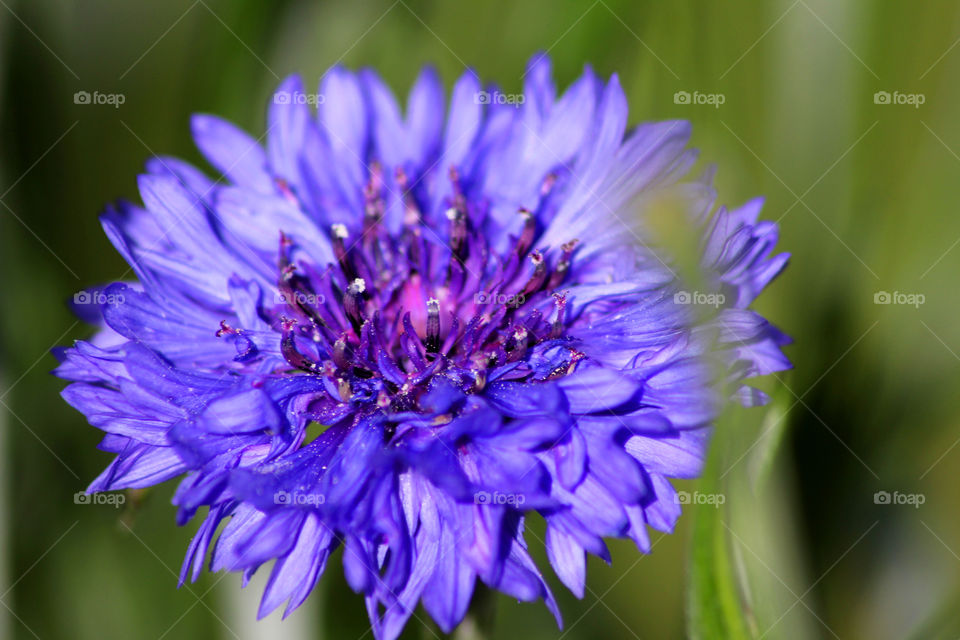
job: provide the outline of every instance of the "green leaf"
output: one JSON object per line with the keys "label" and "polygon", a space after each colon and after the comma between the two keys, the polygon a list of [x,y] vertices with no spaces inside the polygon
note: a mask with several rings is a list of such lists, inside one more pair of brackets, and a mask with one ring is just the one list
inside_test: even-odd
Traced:
{"label": "green leaf", "polygon": [[787,390],[784,385],[780,385],[774,394],[770,405],[762,422],[760,433],[750,451],[746,454],[748,467],[753,488],[761,488],[770,475],[775,458],[786,433],[789,422],[789,414],[792,408],[799,403]]}
{"label": "green leaf", "polygon": [[[689,636],[697,640],[733,640],[751,637],[746,612],[748,608],[739,593],[728,534],[723,518],[727,510],[725,504],[718,507],[706,505],[694,509],[694,517],[687,606]],[[719,456],[711,454],[699,492],[706,494],[722,495],[718,466]]]}
{"label": "green leaf", "polygon": [[798,594],[804,594],[811,581],[803,575],[800,542],[794,534],[790,472],[776,456],[786,431],[792,398],[779,388],[766,412],[734,406],[719,420],[703,475],[692,496],[701,496],[685,507],[693,518],[687,606],[689,636],[706,640],[725,638],[816,638],[816,614],[797,602]]}

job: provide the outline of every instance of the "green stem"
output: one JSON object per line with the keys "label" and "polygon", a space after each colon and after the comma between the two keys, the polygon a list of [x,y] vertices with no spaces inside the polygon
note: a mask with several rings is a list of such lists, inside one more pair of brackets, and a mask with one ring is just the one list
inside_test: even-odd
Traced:
{"label": "green stem", "polygon": [[452,634],[452,640],[487,640],[494,637],[493,631],[496,605],[496,593],[478,580],[475,589],[470,606],[464,619]]}

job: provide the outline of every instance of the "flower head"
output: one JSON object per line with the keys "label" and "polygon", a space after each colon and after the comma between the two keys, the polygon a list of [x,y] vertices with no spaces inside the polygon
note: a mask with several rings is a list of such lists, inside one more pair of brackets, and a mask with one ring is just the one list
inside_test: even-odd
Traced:
{"label": "flower head", "polygon": [[[306,102],[299,78],[285,80],[271,104],[265,145],[214,116],[195,116],[192,129],[199,149],[223,176],[215,181],[178,159],[155,158],[139,181],[143,207],[121,202],[102,216],[105,232],[136,273],[137,281],[106,286],[97,336],[62,351],[58,375],[73,382],[63,396],[106,434],[100,448],[117,455],[89,491],[144,487],[183,475],[174,499],[181,525],[206,509],[183,566],[181,580],[196,579],[210,554],[210,568],[252,572],[275,560],[259,613],[264,616],[286,601],[288,613],[304,601],[339,546],[348,583],[365,597],[376,637],[396,638],[419,601],[445,631],[463,619],[477,580],[522,600],[543,599],[560,620],[551,591],[527,550],[523,517],[534,510],[546,520],[546,552],[559,579],[579,597],[584,591],[586,553],[608,558],[604,537],[627,537],[649,552],[648,527],[670,532],[681,511],[669,478],[694,477],[701,468],[709,430],[732,390],[746,404],[764,399],[743,380],[790,366],[779,350],[788,339],[747,306],[786,263],[786,255],[773,255],[777,226],[758,220],[759,200],[735,210],[715,209],[709,179],[680,183],[695,159],[686,122],[645,123],[628,131],[626,102],[616,76],[604,83],[589,70],[557,98],[545,56],[531,62],[522,100],[492,101],[471,72],[458,79],[444,118],[444,94],[432,70],[420,74],[403,113],[376,74],[333,69],[323,78],[318,99]],[[711,307],[693,304],[669,260],[653,249],[635,214],[659,194],[682,202],[682,224],[697,245]]]}

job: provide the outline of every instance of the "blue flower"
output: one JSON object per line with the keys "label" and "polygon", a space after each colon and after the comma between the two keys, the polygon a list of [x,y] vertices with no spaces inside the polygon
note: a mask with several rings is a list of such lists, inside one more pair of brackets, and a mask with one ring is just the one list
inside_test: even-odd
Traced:
{"label": "blue flower", "polygon": [[[558,98],[547,59],[540,55],[529,67],[523,94],[508,100],[468,72],[457,81],[444,117],[444,93],[434,71],[419,75],[403,112],[376,74],[333,68],[312,95],[295,76],[285,80],[271,103],[265,145],[220,119],[200,114],[191,121],[196,145],[221,176],[217,181],[176,158],[154,158],[138,180],[143,206],[123,202],[105,211],[102,226],[137,278],[101,289],[95,338],[59,352],[65,399],[106,434],[100,448],[117,456],[88,491],[145,487],[182,476],[174,501],[180,524],[203,515],[180,578],[195,580],[205,566],[250,574],[275,560],[258,614],[266,615],[285,602],[287,614],[305,601],[338,546],[349,585],[365,597],[376,638],[396,638],[419,601],[445,632],[463,619],[477,580],[523,601],[542,599],[561,621],[551,589],[528,553],[524,515],[536,511],[546,520],[546,553],[560,581],[579,597],[584,593],[587,552],[610,561],[604,537],[628,538],[649,552],[648,527],[669,533],[681,512],[670,478],[694,478],[702,467],[711,426],[731,394],[748,405],[765,399],[744,380],[790,367],[780,349],[789,339],[747,306],[786,264],[787,255],[773,253],[778,227],[758,220],[759,200],[733,210],[715,207],[710,178],[682,182],[696,158],[685,121],[627,126],[627,103],[616,76],[604,83],[589,69]],[[661,196],[681,205],[680,221],[700,251],[703,290],[690,294],[635,215]]]}

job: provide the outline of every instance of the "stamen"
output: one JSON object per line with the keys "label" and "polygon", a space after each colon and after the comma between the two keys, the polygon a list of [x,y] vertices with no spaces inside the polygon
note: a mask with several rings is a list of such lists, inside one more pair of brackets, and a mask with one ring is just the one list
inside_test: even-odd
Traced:
{"label": "stamen", "polygon": [[566,296],[566,292],[562,293],[553,293],[556,309],[556,317],[553,323],[551,334],[552,339],[562,335],[564,318],[567,300]]}
{"label": "stamen", "polygon": [[548,285],[548,289],[554,289],[562,283],[568,272],[572,259],[572,255],[579,241],[576,239],[563,244],[561,248],[563,253],[554,271],[551,276],[550,281]]}
{"label": "stamen", "polygon": [[321,369],[320,365],[314,362],[298,351],[295,342],[294,328],[296,327],[297,321],[283,317],[281,321],[282,338],[281,343],[281,352],[287,362],[295,368],[311,373],[319,373]]}
{"label": "stamen", "polygon": [[363,305],[363,295],[366,289],[366,282],[361,278],[355,278],[348,287],[344,295],[343,304],[344,310],[354,329],[358,335],[365,318],[362,311]]}
{"label": "stamen", "polygon": [[216,333],[216,337],[222,337],[225,335],[230,335],[236,333],[236,330],[226,323],[226,321],[220,321],[220,329]]}
{"label": "stamen", "polygon": [[282,194],[290,203],[300,208],[301,203],[290,187],[289,183],[284,178],[277,177],[275,179],[275,183]]}
{"label": "stamen", "polygon": [[417,225],[420,221],[421,215],[415,200],[412,195],[408,190],[408,178],[403,168],[398,166],[395,171],[395,180],[399,189],[403,195],[404,211],[404,217],[403,221],[406,226],[412,226]]}
{"label": "stamen", "polygon": [[350,365],[348,354],[348,344],[345,336],[341,336],[335,341],[332,356],[334,364],[340,369],[345,370],[349,369]]}
{"label": "stamen", "polygon": [[439,306],[439,300],[432,298],[427,301],[427,316],[425,346],[428,353],[438,353],[440,345],[440,329]]}
{"label": "stamen", "polygon": [[542,254],[538,251],[533,251],[530,255],[530,259],[534,266],[534,272],[519,295],[515,299],[515,306],[520,306],[525,302],[526,298],[540,290],[546,280],[547,272],[546,263]]}
{"label": "stamen", "polygon": [[571,355],[569,361],[559,366],[546,377],[546,380],[550,380],[562,377],[573,372],[578,362],[586,357],[584,353],[574,349],[571,349]]}
{"label": "stamen", "polygon": [[512,348],[509,352],[509,358],[512,362],[523,358],[526,354],[528,346],[528,333],[525,327],[519,326],[514,329],[512,337],[513,344]]}
{"label": "stamen", "polygon": [[543,197],[549,194],[557,180],[556,174],[550,172],[544,179],[541,185],[540,193],[542,198]]}
{"label": "stamen", "polygon": [[394,173],[395,177],[395,181],[397,185],[400,190],[405,192],[407,188],[408,184],[406,173],[402,166],[397,166]]}
{"label": "stamen", "polygon": [[462,259],[463,250],[466,246],[467,230],[467,226],[466,217],[461,210],[455,207],[452,207],[446,210],[446,216],[451,223],[450,236],[450,246],[453,252],[457,257]]}
{"label": "stamen", "polygon": [[378,162],[374,162],[371,167],[369,180],[364,189],[365,207],[364,206],[365,221],[365,225],[376,223],[382,216],[384,209],[384,204],[382,196],[383,181],[382,178],[382,169]]}
{"label": "stamen", "polygon": [[351,263],[348,258],[348,251],[345,245],[345,240],[350,236],[347,228],[344,224],[336,223],[331,226],[332,241],[334,254],[345,277],[349,280],[356,278],[356,273]]}
{"label": "stamen", "polygon": [[[328,327],[327,323],[320,315],[312,302],[320,299],[309,288],[305,280],[297,275],[295,266],[289,264],[281,270],[281,276],[278,285],[282,300],[290,310],[302,319],[308,320],[318,327]],[[315,333],[314,340],[319,342],[319,334]]]}
{"label": "stamen", "polygon": [[517,243],[516,250],[519,256],[524,256],[532,245],[536,229],[536,220],[529,210],[522,208],[518,212],[524,219],[524,226]]}
{"label": "stamen", "polygon": [[451,182],[452,189],[454,194],[455,204],[462,204],[464,201],[464,196],[459,177],[459,173],[456,166],[452,165],[449,168],[448,175]]}
{"label": "stamen", "polygon": [[287,235],[281,230],[280,233],[279,249],[278,254],[278,268],[281,270],[285,269],[290,264],[289,257],[289,250],[293,243]]}

